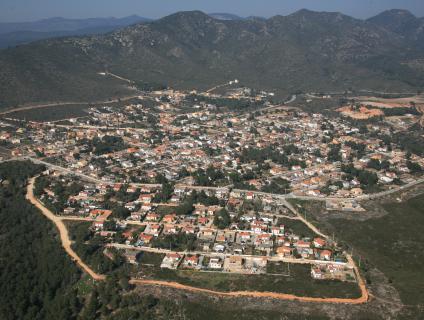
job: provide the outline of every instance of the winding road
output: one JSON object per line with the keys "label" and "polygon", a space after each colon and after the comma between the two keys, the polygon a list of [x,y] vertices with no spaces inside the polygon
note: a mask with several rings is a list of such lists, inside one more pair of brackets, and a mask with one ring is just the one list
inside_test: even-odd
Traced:
{"label": "winding road", "polygon": [[[324,303],[353,304],[362,304],[367,302],[369,298],[368,291],[356,265],[351,257],[348,256],[349,263],[353,265],[356,275],[357,273],[358,283],[361,293],[360,298],[327,298],[298,296],[290,294],[268,292],[246,291],[222,292],[185,285],[175,282],[155,280],[139,279],[131,279],[130,283],[137,285],[148,285],[153,286],[168,287],[180,290],[203,293],[223,297],[247,297],[266,298],[307,302]],[[31,202],[34,206],[40,210],[43,215],[55,224],[59,231],[61,241],[62,245],[65,250],[77,264],[84,271],[97,281],[102,281],[106,279],[106,275],[96,273],[93,269],[84,262],[71,247],[71,241],[66,227],[61,218],[57,216],[44,206],[35,196],[33,191],[35,181],[37,177],[30,178],[27,188],[26,199]]]}
{"label": "winding road", "polygon": [[39,209],[44,216],[54,223],[59,231],[61,242],[63,247],[68,255],[87,273],[95,280],[105,280],[106,276],[101,274],[98,274],[87,265],[82,260],[72,248],[71,245],[72,243],[69,237],[68,231],[65,225],[61,219],[55,215],[48,209],[42,205],[34,195],[33,190],[36,177],[33,177],[29,182],[27,188],[26,199],[30,201],[33,205]]}

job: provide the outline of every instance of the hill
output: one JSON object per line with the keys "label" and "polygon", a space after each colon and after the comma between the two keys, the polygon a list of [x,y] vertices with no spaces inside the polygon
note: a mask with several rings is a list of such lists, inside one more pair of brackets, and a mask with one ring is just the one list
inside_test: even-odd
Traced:
{"label": "hill", "polygon": [[7,107],[28,102],[67,100],[75,101],[106,98],[127,93],[126,84],[106,77],[102,77],[97,74],[106,70],[135,81],[163,83],[176,88],[193,88],[204,89],[236,78],[246,85],[262,89],[272,90],[282,95],[298,91],[340,91],[348,89],[363,89],[383,91],[414,91],[424,84],[423,51],[416,48],[415,42],[372,22],[355,19],[338,13],[318,12],[302,10],[288,16],[277,16],[267,19],[218,20],[198,11],[177,13],[152,22],[133,25],[105,35],[52,39],[0,51],[0,107]]}
{"label": "hill", "polygon": [[33,22],[13,23],[0,23],[0,49],[14,46],[40,40],[58,37],[87,35],[102,34],[114,31],[114,30],[134,24],[149,21],[149,19],[134,15],[122,18],[101,18],[79,19],[51,18]]}
{"label": "hill", "polygon": [[369,22],[391,31],[413,42],[421,48],[424,48],[424,18],[418,18],[408,11],[395,9],[386,11],[372,18],[368,19]]}
{"label": "hill", "polygon": [[68,19],[60,17],[57,17],[31,22],[0,23],[0,34],[22,31],[45,32],[72,31],[91,28],[110,26],[114,27],[125,26],[137,23],[149,21],[150,19],[134,15],[126,17],[120,18],[111,17],[107,18],[72,19]]}

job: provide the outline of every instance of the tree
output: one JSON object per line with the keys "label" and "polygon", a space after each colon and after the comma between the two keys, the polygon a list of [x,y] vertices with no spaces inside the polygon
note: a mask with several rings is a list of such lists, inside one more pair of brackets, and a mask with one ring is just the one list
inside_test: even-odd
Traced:
{"label": "tree", "polygon": [[418,173],[422,172],[422,167],[418,163],[410,161],[407,161],[407,167],[410,171],[412,173]]}
{"label": "tree", "polygon": [[126,219],[130,214],[130,212],[127,208],[119,206],[113,208],[111,217],[122,220]]}
{"label": "tree", "polygon": [[97,290],[93,290],[93,291],[89,299],[89,302],[85,309],[84,309],[82,318],[85,320],[93,320],[97,319],[97,312],[99,308],[98,295],[98,294]]}
{"label": "tree", "polygon": [[214,225],[218,227],[220,229],[224,229],[228,227],[231,223],[231,219],[227,210],[225,209],[226,208],[222,209],[215,214],[214,221]]}

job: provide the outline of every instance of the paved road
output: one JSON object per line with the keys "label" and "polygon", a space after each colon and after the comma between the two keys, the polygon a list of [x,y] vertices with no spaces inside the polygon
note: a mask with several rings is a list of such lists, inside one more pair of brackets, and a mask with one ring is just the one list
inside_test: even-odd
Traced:
{"label": "paved road", "polygon": [[69,169],[56,165],[50,163],[42,160],[30,157],[22,157],[21,159],[25,160],[29,160],[33,162],[33,163],[45,165],[48,168],[50,168],[63,173],[73,175],[78,177],[86,181],[87,181],[98,184],[115,184],[119,183],[131,185],[132,186],[141,187],[145,186],[150,187],[160,187],[163,185],[159,184],[152,184],[136,183],[132,183],[118,182],[107,180],[102,180],[79,172],[73,169]]}
{"label": "paved road", "polygon": [[[139,247],[123,244],[114,243],[110,243],[105,246],[109,247],[113,247],[119,249],[127,249],[148,252],[160,254],[177,253],[181,255],[202,255],[212,257],[218,257],[231,256],[231,254],[220,253],[216,252],[192,251],[174,251],[167,249],[156,248],[148,247],[143,246]],[[266,256],[268,261],[278,262],[282,262],[296,264],[335,264],[348,265],[349,267],[353,267],[347,263],[337,263],[333,261],[314,260],[308,259],[300,259],[283,257],[275,256]],[[258,258],[262,256],[250,255],[236,254],[236,256],[247,258]]]}
{"label": "paved road", "polygon": [[[362,304],[367,302],[369,298],[368,292],[355,264],[352,260],[348,260],[354,267],[356,272],[358,272],[359,285],[361,290],[361,296],[355,299],[335,298],[322,298],[298,296],[289,294],[266,292],[247,291],[221,292],[184,285],[174,282],[154,280],[131,279],[130,283],[138,285],[148,285],[172,287],[176,289],[216,295],[226,297],[241,297],[245,296],[261,298],[270,298],[284,300],[293,300],[307,302],[332,303],[353,304]],[[65,250],[77,264],[95,280],[102,281],[106,279],[105,275],[97,273],[86,264],[82,260],[72,249],[68,231],[62,220],[56,216],[49,210],[42,205],[35,197],[33,193],[34,184],[36,176],[29,181],[26,198],[41,211],[41,213],[54,223],[59,230],[61,242]],[[347,259],[351,259],[350,255]]]}
{"label": "paved road", "polygon": [[[356,200],[354,201],[371,200],[380,198],[408,189],[419,184],[424,183],[424,178],[421,178],[397,188],[373,194],[364,195],[351,198],[329,197],[302,196],[291,194],[276,194],[257,191],[238,189],[233,189],[234,192],[247,193],[252,193],[259,196],[266,196],[281,200],[283,202],[288,199],[294,199],[312,201],[329,201],[327,200],[342,202]],[[10,161],[29,160],[37,164],[42,164],[49,168],[68,174],[77,176],[89,182],[101,184],[111,184],[120,183],[125,184],[125,182],[103,180],[75,171],[77,170],[69,169],[56,165],[52,164],[42,160],[26,156],[24,157],[14,158],[5,160],[2,162]],[[207,187],[178,184],[175,186],[195,190],[208,190],[213,191],[225,189],[228,189],[228,186],[224,187]],[[129,185],[139,187],[147,186],[148,187],[161,187],[161,184],[130,183],[126,183]]]}

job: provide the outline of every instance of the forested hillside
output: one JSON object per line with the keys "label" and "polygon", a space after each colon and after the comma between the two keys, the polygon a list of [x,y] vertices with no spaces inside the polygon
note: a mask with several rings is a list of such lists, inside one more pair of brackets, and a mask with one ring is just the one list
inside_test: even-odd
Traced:
{"label": "forested hillside", "polygon": [[[387,27],[380,19],[367,21],[356,19],[339,13],[317,12],[303,10],[287,16],[276,16],[269,19],[218,20],[198,11],[177,13],[153,22],[134,25],[106,35],[55,39],[43,41],[0,51],[0,107],[9,107],[27,102],[64,100],[71,101],[92,101],[130,93],[127,82],[98,74],[108,71],[136,82],[163,84],[180,89],[205,89],[237,78],[245,85],[260,89],[268,89],[285,95],[301,91],[314,91],[375,90],[396,92],[421,90],[424,84],[424,51],[417,44],[416,37],[404,36],[409,31],[416,33],[415,29],[404,29],[402,34]],[[394,19],[390,16],[382,20]]]}
{"label": "forested hillside", "polygon": [[[28,178],[41,172],[43,168],[28,162],[10,162],[0,164],[0,316],[0,320],[92,320],[96,319],[115,320],[141,319],[145,320],[200,319],[198,310],[204,307],[187,301],[177,302],[166,299],[159,299],[139,291],[128,283],[128,278],[122,273],[114,273],[106,281],[94,283],[88,276],[82,274],[62,248],[56,230],[53,225],[43,216],[25,199],[26,183]],[[221,319],[236,319],[231,311],[220,311]],[[242,312],[238,315],[245,319],[256,319],[256,314]],[[201,315],[202,319],[213,319],[207,317],[212,313]],[[269,313],[261,313],[267,317]]]}
{"label": "forested hillside", "polygon": [[150,296],[141,297],[135,293],[130,293],[131,288],[122,276],[114,275],[103,283],[92,284],[91,280],[83,277],[80,271],[61,247],[56,230],[53,225],[38,212],[25,198],[25,186],[27,178],[40,172],[42,168],[29,162],[11,162],[0,164],[0,261],[0,320],[57,320],[130,319],[167,319],[179,308],[171,302],[159,300]]}
{"label": "forested hillside", "polygon": [[5,320],[26,319],[72,319],[78,311],[78,304],[76,300],[76,295],[71,286],[77,282],[81,274],[61,248],[55,236],[56,230],[24,199],[26,179],[40,171],[40,167],[28,163],[18,162],[16,163],[5,163],[0,166],[0,177],[3,181],[0,191],[0,249],[1,260],[0,267],[0,318]]}

